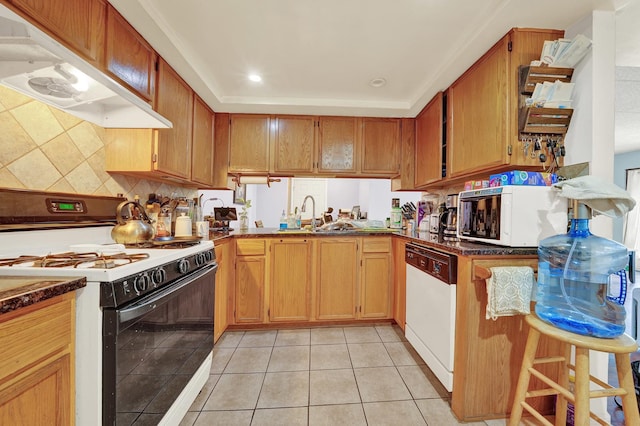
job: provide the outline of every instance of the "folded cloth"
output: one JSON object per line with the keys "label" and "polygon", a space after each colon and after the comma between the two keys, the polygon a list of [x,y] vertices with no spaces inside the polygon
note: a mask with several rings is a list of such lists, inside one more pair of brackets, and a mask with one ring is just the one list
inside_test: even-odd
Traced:
{"label": "folded cloth", "polygon": [[491,267],[491,276],[486,280],[488,300],[486,310],[486,319],[491,319],[495,320],[501,316],[510,316],[520,314],[529,314],[532,289],[534,280],[534,273],[531,267],[526,266],[524,267]]}
{"label": "folded cloth", "polygon": [[636,202],[632,196],[626,191],[616,185],[596,176],[588,175],[562,181],[552,185],[560,190],[559,195],[568,198],[580,201],[589,207],[594,211],[610,217],[620,217],[634,208]]}

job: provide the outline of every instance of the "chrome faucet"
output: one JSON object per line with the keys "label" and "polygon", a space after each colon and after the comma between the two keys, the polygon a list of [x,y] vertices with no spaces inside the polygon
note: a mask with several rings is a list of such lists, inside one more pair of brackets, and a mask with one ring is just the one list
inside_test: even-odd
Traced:
{"label": "chrome faucet", "polygon": [[301,212],[306,212],[306,200],[310,198],[312,202],[312,220],[311,218],[312,229],[316,230],[315,215],[315,200],[311,195],[307,195],[304,199],[301,208]]}

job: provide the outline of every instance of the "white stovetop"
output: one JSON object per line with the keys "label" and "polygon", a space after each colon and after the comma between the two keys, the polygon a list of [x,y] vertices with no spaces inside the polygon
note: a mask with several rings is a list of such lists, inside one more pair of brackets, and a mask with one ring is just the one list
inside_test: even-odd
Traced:
{"label": "white stovetop", "polygon": [[[42,255],[72,251],[71,246],[78,244],[115,244],[110,236],[111,226],[57,230],[25,231],[0,233],[0,258],[11,258],[23,255]],[[175,249],[163,248],[153,249],[125,249],[125,254],[148,253],[150,258],[109,269],[64,267],[60,268],[36,268],[25,265],[17,265],[9,267],[0,267],[0,276],[16,275],[21,276],[81,276],[86,277],[88,282],[107,282],[116,280],[127,276],[213,247],[213,241],[206,240],[187,248]]]}

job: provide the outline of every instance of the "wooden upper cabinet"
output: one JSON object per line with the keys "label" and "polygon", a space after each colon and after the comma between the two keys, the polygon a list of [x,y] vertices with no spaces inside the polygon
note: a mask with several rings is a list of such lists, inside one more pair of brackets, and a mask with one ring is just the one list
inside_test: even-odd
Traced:
{"label": "wooden upper cabinet", "polygon": [[391,180],[391,187],[392,191],[415,190],[415,147],[416,119],[412,118],[403,118],[401,125],[401,138],[399,150],[400,152],[400,174]]}
{"label": "wooden upper cabinet", "polygon": [[373,118],[363,118],[361,122],[361,138],[362,142],[361,155],[361,165],[360,170],[362,174],[374,174],[395,175],[399,173],[400,167],[399,156],[401,133],[401,119]]}
{"label": "wooden upper cabinet", "polygon": [[274,155],[274,165],[273,169],[275,172],[296,173],[313,172],[314,166],[315,138],[315,128],[316,118],[308,116],[277,116],[275,120]]}
{"label": "wooden upper cabinet", "polygon": [[147,102],[152,102],[155,94],[155,86],[157,55],[152,46],[109,4],[107,11],[106,56],[105,65],[107,70],[120,80],[125,83]]}
{"label": "wooden upper cabinet", "polygon": [[553,40],[563,36],[563,31],[528,29],[513,29],[499,41],[468,70],[450,86],[448,93],[448,119],[450,123],[450,133],[447,138],[450,145],[450,158],[448,176],[453,178],[504,169],[504,166],[519,166],[540,167],[541,163],[536,159],[527,158],[524,154],[518,136],[518,67],[539,57],[544,40]]}
{"label": "wooden upper cabinet", "polygon": [[201,98],[195,95],[193,105],[193,129],[192,146],[191,169],[191,181],[210,187],[214,185],[214,113],[204,102]]}
{"label": "wooden upper cabinet", "polygon": [[442,180],[443,158],[443,95],[440,91],[424,108],[416,118],[415,124],[416,132],[415,155],[415,187],[418,188],[422,186]]}
{"label": "wooden upper cabinet", "polygon": [[265,173],[269,172],[270,129],[271,119],[269,115],[236,114],[232,114],[230,118],[230,123],[229,172],[248,172]]}
{"label": "wooden upper cabinet", "polygon": [[103,59],[106,12],[106,0],[10,0],[14,5],[21,10],[40,26],[43,30],[51,35],[95,65],[100,65]]}
{"label": "wooden upper cabinet", "polygon": [[356,163],[357,121],[355,117],[319,117],[318,135],[319,153],[318,166],[317,168],[319,172],[355,173],[357,165]]}
{"label": "wooden upper cabinet", "polygon": [[172,129],[157,129],[157,161],[154,168],[161,172],[189,180],[191,176],[191,162],[192,154],[191,150],[193,102],[193,91],[164,60],[160,59],[157,91],[156,108],[157,112],[170,120],[174,124]]}

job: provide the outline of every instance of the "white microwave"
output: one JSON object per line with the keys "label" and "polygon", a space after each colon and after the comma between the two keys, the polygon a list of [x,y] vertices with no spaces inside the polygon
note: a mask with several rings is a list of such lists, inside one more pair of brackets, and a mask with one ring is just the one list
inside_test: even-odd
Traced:
{"label": "white microwave", "polygon": [[513,247],[536,247],[541,240],[553,235],[566,233],[568,224],[567,199],[558,195],[558,191],[548,186],[534,186],[510,185],[461,192],[458,197],[457,224],[457,234],[460,239]]}

